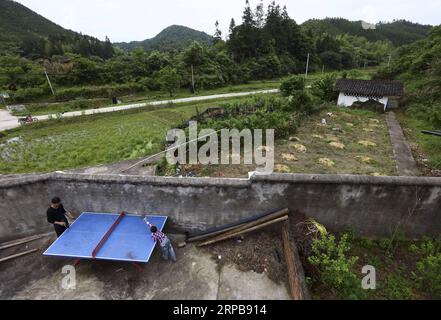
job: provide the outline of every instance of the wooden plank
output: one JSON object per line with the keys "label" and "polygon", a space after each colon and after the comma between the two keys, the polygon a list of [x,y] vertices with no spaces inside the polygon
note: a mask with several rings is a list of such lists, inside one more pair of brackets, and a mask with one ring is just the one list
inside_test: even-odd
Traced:
{"label": "wooden plank", "polygon": [[210,238],[216,235],[224,236],[225,235],[236,233],[240,231],[248,229],[266,222],[288,214],[290,210],[286,209],[284,209],[268,215],[257,219],[253,221],[232,227],[225,229],[217,231],[213,233],[189,239],[188,242],[190,242],[200,240],[207,238]]}
{"label": "wooden plank", "polygon": [[274,224],[277,223],[288,220],[288,216],[286,214],[286,216],[272,220],[262,224],[253,227],[248,229],[233,233],[229,233],[225,235],[220,236],[205,242],[198,245],[198,247],[206,246],[207,245],[212,244],[229,239],[233,238],[240,235],[248,233],[253,231],[258,230],[263,228]]}
{"label": "wooden plank", "polygon": [[39,250],[40,249],[33,249],[28,251],[27,251],[17,254],[13,255],[3,258],[0,259],[0,263],[3,262],[17,258],[22,256],[27,255],[31,253],[33,253]]}
{"label": "wooden plank", "polygon": [[37,235],[32,236],[4,243],[0,245],[0,250],[6,249],[9,248],[23,244],[37,240],[42,238],[47,237],[53,234],[53,232],[49,232],[51,233],[48,233]]}
{"label": "wooden plank", "polygon": [[[253,220],[244,222],[242,223],[227,227],[208,233],[203,234],[198,236],[191,237],[187,239],[187,242],[192,242],[199,241],[204,239],[213,237],[217,235],[222,234],[229,231],[235,230],[241,227],[245,227],[244,229],[249,228],[248,224],[252,223],[259,220],[262,221],[268,221],[273,219],[273,217],[277,217],[282,216],[286,214],[288,214],[289,210],[287,209],[283,209],[281,210],[267,214],[268,215],[259,216]],[[259,219],[264,219],[262,220]]]}
{"label": "wooden plank", "polygon": [[304,270],[300,258],[297,247],[291,238],[290,234],[289,225],[289,220],[284,222],[282,229],[282,238],[285,256],[288,272],[288,277],[290,286],[291,296],[293,300],[310,300],[310,296],[308,290],[304,273]]}

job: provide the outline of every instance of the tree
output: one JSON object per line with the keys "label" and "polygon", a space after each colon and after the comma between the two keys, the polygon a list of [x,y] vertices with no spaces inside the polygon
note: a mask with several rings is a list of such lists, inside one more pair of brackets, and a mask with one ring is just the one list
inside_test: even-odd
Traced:
{"label": "tree", "polygon": [[196,42],[192,42],[194,43],[183,52],[183,60],[186,65],[191,68],[192,82],[192,92],[195,92],[195,76],[194,78],[195,68],[196,68],[203,64],[205,60],[205,54],[204,49],[200,43]]}
{"label": "tree", "polygon": [[257,6],[255,12],[255,16],[256,26],[259,28],[263,28],[265,24],[265,16],[263,0],[261,0],[259,4]]}
{"label": "tree", "polygon": [[254,27],[256,26],[256,22],[254,19],[254,15],[250,6],[249,0],[246,0],[246,6],[243,15],[243,25],[250,27]]}
{"label": "tree", "polygon": [[229,29],[229,33],[230,37],[233,32],[236,26],[236,24],[234,18],[232,18],[230,22]]}
{"label": "tree", "polygon": [[172,97],[174,92],[179,88],[181,78],[176,69],[170,66],[167,66],[159,71],[158,78],[162,90],[167,91],[170,95],[170,97]]}
{"label": "tree", "polygon": [[215,23],[215,32],[214,37],[215,43],[222,41],[222,32],[219,28],[219,23],[217,20]]}

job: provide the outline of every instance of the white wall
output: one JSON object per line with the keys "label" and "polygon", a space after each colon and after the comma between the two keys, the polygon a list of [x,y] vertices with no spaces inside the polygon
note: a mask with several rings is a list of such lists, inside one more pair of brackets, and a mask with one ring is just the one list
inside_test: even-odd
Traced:
{"label": "white wall", "polygon": [[[353,103],[358,101],[363,102],[367,101],[372,98],[366,97],[362,97],[348,96],[343,93],[340,93],[339,96],[337,105],[342,106],[349,107],[353,105]],[[374,99],[386,106],[387,106],[389,98],[387,97],[383,97],[380,99]]]}

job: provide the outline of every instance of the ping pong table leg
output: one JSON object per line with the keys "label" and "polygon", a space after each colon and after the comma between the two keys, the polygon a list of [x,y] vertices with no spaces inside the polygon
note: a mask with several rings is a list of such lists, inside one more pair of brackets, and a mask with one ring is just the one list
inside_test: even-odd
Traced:
{"label": "ping pong table leg", "polygon": [[138,271],[143,272],[144,270],[144,268],[139,264],[135,262],[132,262],[132,264]]}

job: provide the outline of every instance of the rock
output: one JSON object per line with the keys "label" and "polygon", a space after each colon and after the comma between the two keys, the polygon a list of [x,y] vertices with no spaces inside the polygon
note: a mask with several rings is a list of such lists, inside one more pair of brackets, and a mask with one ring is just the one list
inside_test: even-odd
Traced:
{"label": "rock", "polygon": [[293,137],[295,136],[291,137],[290,136],[289,141],[291,141],[300,142],[301,140],[297,137]]}
{"label": "rock", "polygon": [[182,248],[186,246],[186,242],[181,242],[178,244],[178,248]]}
{"label": "rock", "polygon": [[320,135],[315,134],[314,133],[311,137],[315,139],[323,139],[324,137]]}

